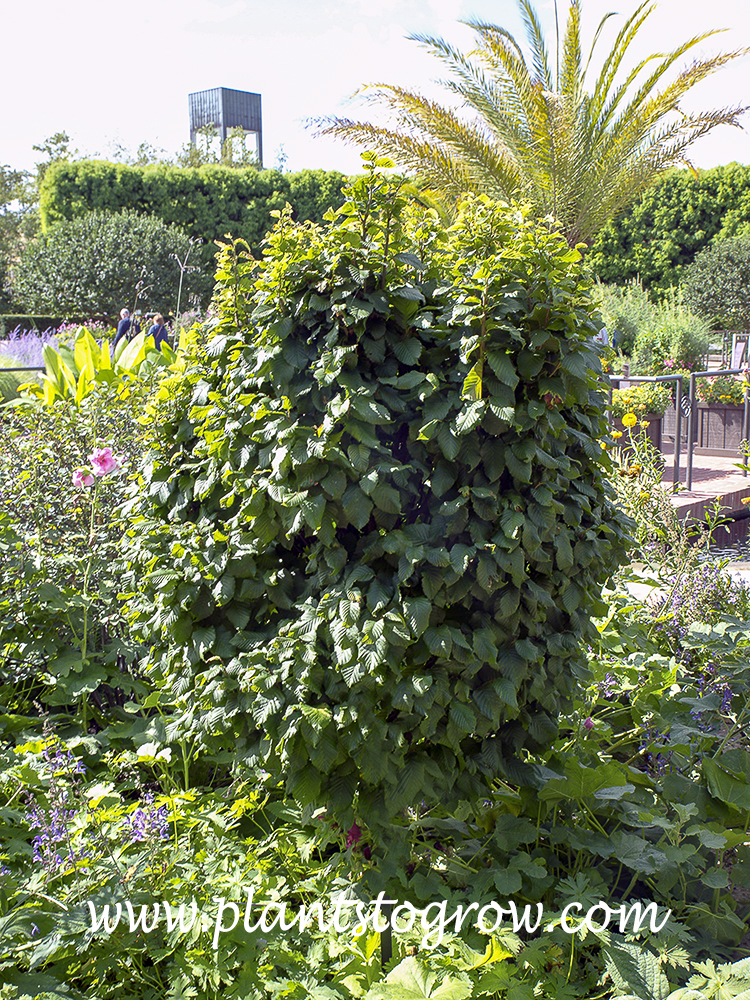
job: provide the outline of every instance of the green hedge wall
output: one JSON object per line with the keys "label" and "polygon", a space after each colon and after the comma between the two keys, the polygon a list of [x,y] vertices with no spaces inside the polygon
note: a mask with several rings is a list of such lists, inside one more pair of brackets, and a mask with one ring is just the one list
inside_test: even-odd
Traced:
{"label": "green hedge wall", "polygon": [[46,173],[40,191],[40,214],[43,231],[61,220],[70,220],[92,210],[117,212],[128,209],[155,216],[193,236],[205,239],[208,243],[203,249],[204,262],[211,262],[215,251],[212,242],[227,235],[244,238],[255,252],[272,223],[271,211],[282,208],[289,202],[298,221],[321,221],[326,210],[341,205],[344,176],[336,171],[306,170],[290,174],[269,170],[242,169],[211,165],[195,168],[183,168],[161,163],[138,167],[97,160],[54,163]]}
{"label": "green hedge wall", "polygon": [[595,272],[604,282],[622,284],[633,278],[640,278],[645,287],[653,291],[664,290],[680,282],[684,268],[717,236],[733,236],[750,229],[750,166],[735,163],[698,172],[697,178],[689,169],[671,170],[645,192],[636,202],[601,231],[587,256]]}
{"label": "green hedge wall", "polygon": [[[33,315],[9,313],[0,313],[0,340],[18,328],[23,332],[32,330],[43,331],[49,329],[55,329],[63,323],[64,318],[59,315]],[[70,322],[86,322],[77,318],[73,318]]]}

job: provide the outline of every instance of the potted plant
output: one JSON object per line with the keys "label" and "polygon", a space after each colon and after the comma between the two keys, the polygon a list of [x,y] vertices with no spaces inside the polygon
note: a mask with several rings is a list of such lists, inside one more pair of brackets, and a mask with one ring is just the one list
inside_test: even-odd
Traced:
{"label": "potted plant", "polygon": [[698,402],[696,417],[696,444],[699,449],[711,452],[725,452],[732,454],[737,452],[743,439],[744,397],[748,384],[743,375],[700,378],[696,383],[696,394]]}
{"label": "potted plant", "polygon": [[632,387],[613,390],[610,411],[612,415],[614,430],[621,433],[627,430],[629,423],[622,423],[625,415],[633,416],[641,426],[646,427],[649,439],[656,448],[660,450],[662,443],[662,422],[665,411],[672,403],[672,389],[668,384],[654,383],[644,383]]}

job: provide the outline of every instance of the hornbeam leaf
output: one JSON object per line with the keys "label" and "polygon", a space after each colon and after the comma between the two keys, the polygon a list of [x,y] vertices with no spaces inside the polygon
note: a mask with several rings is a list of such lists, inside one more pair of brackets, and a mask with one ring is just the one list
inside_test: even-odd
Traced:
{"label": "hornbeam leaf", "polygon": [[483,360],[479,359],[474,365],[464,380],[462,388],[462,394],[463,398],[474,401],[480,400],[482,396],[482,384]]}

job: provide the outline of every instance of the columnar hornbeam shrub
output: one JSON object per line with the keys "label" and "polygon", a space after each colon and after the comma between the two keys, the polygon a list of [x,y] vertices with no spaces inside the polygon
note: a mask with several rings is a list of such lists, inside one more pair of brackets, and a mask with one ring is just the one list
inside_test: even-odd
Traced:
{"label": "columnar hornbeam shrub", "polygon": [[217,295],[220,319],[206,353],[189,369],[181,400],[164,403],[161,436],[132,507],[131,566],[141,576],[130,605],[153,642],[150,669],[184,710],[181,726],[216,749],[217,743],[303,804],[325,806],[344,830],[357,818],[375,830],[415,804],[451,806],[484,795],[493,779],[508,774],[520,747],[534,748],[552,739],[560,709],[584,673],[583,651],[605,580],[623,556],[624,528],[607,484],[608,466],[599,441],[604,429],[588,280],[564,239],[481,197],[468,202],[447,234],[431,213],[412,206],[372,168],[324,228],[294,224],[282,213],[259,265],[236,243],[220,253]]}

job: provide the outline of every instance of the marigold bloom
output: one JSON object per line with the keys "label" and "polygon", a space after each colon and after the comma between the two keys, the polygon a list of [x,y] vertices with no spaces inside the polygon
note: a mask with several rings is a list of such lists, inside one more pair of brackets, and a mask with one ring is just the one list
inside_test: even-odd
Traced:
{"label": "marigold bloom", "polygon": [[634,427],[638,420],[636,413],[630,412],[625,414],[622,418],[622,423],[625,427],[630,428]]}
{"label": "marigold bloom", "polygon": [[616,430],[612,432],[611,436],[616,440],[622,437],[623,436],[623,432]]}

